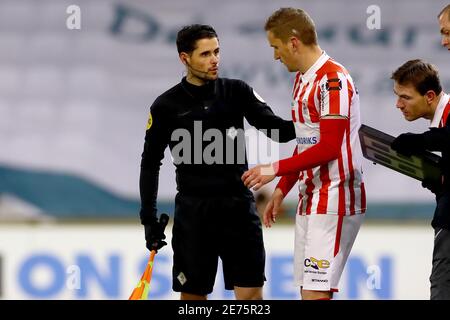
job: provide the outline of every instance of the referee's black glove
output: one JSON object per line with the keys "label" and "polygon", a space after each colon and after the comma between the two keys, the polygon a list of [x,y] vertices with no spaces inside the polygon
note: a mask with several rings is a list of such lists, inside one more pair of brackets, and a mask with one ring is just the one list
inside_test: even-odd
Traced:
{"label": "referee's black glove", "polygon": [[401,154],[407,156],[411,156],[412,154],[419,153],[425,150],[424,145],[424,139],[423,134],[404,133],[399,135],[391,144],[391,148]]}
{"label": "referee's black glove", "polygon": [[159,220],[155,218],[151,224],[144,225],[145,232],[146,246],[149,251],[155,250],[156,252],[167,244],[164,240],[166,237],[164,233],[164,230],[168,222],[168,218],[167,214],[164,219],[162,214],[159,219]]}

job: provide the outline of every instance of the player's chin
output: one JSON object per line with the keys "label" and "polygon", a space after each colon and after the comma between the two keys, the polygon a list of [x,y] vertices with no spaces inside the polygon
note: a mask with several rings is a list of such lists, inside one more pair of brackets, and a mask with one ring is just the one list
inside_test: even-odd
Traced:
{"label": "player's chin", "polygon": [[287,65],[286,66],[287,70],[290,72],[295,72],[298,71],[294,68]]}
{"label": "player's chin", "polygon": [[218,71],[213,71],[215,72],[210,72],[207,77],[208,77],[209,80],[216,80],[219,76],[219,75]]}

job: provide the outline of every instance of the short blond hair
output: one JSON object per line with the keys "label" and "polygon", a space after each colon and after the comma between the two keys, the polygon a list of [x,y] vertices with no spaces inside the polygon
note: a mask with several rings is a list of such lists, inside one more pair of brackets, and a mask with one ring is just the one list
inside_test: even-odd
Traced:
{"label": "short blond hair", "polygon": [[442,9],[440,13],[438,15],[438,19],[445,14],[447,14],[447,18],[450,22],[450,4],[448,5]]}
{"label": "short blond hair", "polygon": [[265,31],[271,31],[275,37],[280,39],[285,43],[290,37],[295,36],[305,45],[317,45],[318,41],[315,25],[310,16],[302,9],[290,8],[280,8],[271,15],[267,20],[264,27]]}

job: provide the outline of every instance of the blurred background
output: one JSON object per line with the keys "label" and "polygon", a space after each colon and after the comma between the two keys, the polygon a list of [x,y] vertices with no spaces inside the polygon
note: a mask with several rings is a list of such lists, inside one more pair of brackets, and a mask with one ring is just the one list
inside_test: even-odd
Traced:
{"label": "blurred background", "polygon": [[[243,79],[256,90],[278,115],[290,120],[290,97],[293,77],[283,65],[273,60],[273,52],[267,43],[263,27],[266,18],[279,7],[298,7],[307,11],[315,21],[321,47],[332,57],[347,67],[360,93],[362,122],[394,136],[404,132],[424,132],[429,125],[424,119],[408,124],[396,108],[390,75],[399,66],[410,59],[421,58],[437,65],[445,92],[450,88],[450,55],[441,45],[437,15],[448,0],[353,1],[349,0],[296,1],[246,0],[191,0],[142,1],[136,0],[0,0],[0,299],[127,299],[139,278],[147,258],[142,227],[139,221],[139,179],[140,161],[149,109],[156,97],[179,82],[184,73],[184,66],[179,62],[175,44],[176,33],[183,25],[195,23],[211,24],[219,35],[221,50],[220,76]],[[433,195],[413,179],[365,160],[363,164],[368,206],[366,221],[359,234],[342,279],[337,299],[428,299],[433,233],[430,223],[435,204]],[[274,227],[264,231],[267,254],[267,279],[264,296],[269,299],[298,299],[298,291],[292,284],[293,224],[298,193],[293,189],[284,203],[283,219]],[[171,250],[168,245],[159,253],[156,260],[150,299],[177,299],[171,290]],[[173,213],[173,201],[176,193],[175,174],[170,154],[167,149],[160,175],[158,212]],[[294,147],[292,142],[284,145],[271,144],[273,152],[265,157],[249,154],[250,164],[263,163],[290,156]],[[223,290],[220,271],[211,299],[228,299],[233,297]],[[262,209],[275,185],[276,180],[255,195]],[[367,24],[379,8],[380,29],[370,29]],[[257,143],[264,146],[268,142],[261,136]]]}

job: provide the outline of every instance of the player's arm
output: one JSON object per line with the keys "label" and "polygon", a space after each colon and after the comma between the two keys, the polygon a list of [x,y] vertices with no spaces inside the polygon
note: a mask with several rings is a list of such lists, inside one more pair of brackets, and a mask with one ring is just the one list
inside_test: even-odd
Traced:
{"label": "player's arm", "polygon": [[320,142],[309,148],[303,152],[289,159],[282,160],[273,164],[276,175],[280,176],[292,173],[301,170],[310,169],[327,163],[338,158],[340,154],[344,134],[349,126],[349,112],[352,98],[355,93],[344,74],[337,72],[332,72],[323,76],[318,85],[319,95],[320,99],[319,103],[320,117]]}
{"label": "player's arm", "polygon": [[320,119],[320,133],[321,135],[320,142],[306,150],[292,157],[278,161],[268,165],[259,165],[245,172],[241,178],[245,186],[249,188],[254,187],[255,191],[259,190],[262,186],[270,182],[277,176],[283,176],[296,174],[300,171],[313,168],[327,163],[338,158],[340,154],[343,139],[349,120],[340,116],[328,116]]}
{"label": "player's arm", "polygon": [[272,164],[275,172],[276,176],[284,176],[296,173],[300,171],[313,168],[327,163],[338,158],[340,154],[343,139],[349,121],[347,118],[340,116],[327,116],[320,119],[320,140],[317,144],[298,154],[290,158],[281,160]]}
{"label": "player's arm", "polygon": [[139,180],[141,202],[140,217],[141,222],[144,226],[146,245],[147,249],[157,251],[167,244],[164,240],[166,238],[164,234],[164,223],[158,219],[156,203],[157,199],[159,174],[162,159],[164,158],[164,152],[169,142],[169,125],[164,106],[158,98],[152,106],[150,110],[141,162],[140,181]]}
{"label": "player's arm", "polygon": [[[293,173],[288,175],[282,176],[275,189],[280,189],[280,190],[284,197],[289,193],[298,180],[299,175],[299,171]],[[297,145],[294,150],[293,156],[296,156],[298,153]]]}
{"label": "player's arm", "polygon": [[250,188],[254,186],[256,191],[263,185],[273,180],[275,176],[283,176],[292,174],[302,170],[310,169],[327,163],[338,158],[340,154],[344,135],[349,125],[349,112],[351,100],[354,93],[353,88],[349,87],[346,77],[342,74],[338,73],[330,73],[323,77],[319,83],[320,109],[321,113],[320,124],[320,140],[317,144],[298,154],[290,158],[281,160],[270,165],[257,166],[249,170],[243,174],[242,179],[245,185]]}
{"label": "player's arm", "polygon": [[244,115],[248,122],[259,130],[264,129],[267,131],[267,136],[273,140],[279,142],[287,142],[292,140],[296,137],[294,125],[292,120],[285,120],[274,114],[272,110],[253,88],[252,88],[242,81],[238,81],[239,89],[239,94],[242,98],[243,101]]}
{"label": "player's arm", "polygon": [[141,160],[140,178],[139,182],[141,203],[140,216],[141,222],[144,226],[155,222],[157,218],[156,213],[156,204],[158,189],[158,183],[160,167],[163,159],[165,150],[169,142],[169,128],[167,116],[164,105],[159,98],[153,104],[150,109],[149,121],[146,130],[144,147]]}

